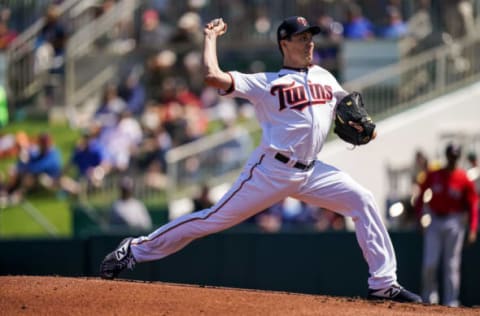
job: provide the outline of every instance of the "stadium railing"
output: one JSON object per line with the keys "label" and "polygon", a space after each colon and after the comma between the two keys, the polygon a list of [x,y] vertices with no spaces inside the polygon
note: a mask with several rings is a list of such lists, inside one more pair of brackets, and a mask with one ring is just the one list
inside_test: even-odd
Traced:
{"label": "stadium railing", "polygon": [[[36,42],[38,36],[45,23],[45,18],[41,17],[34,22],[15,39],[8,48],[7,53],[7,77],[8,83],[7,87],[12,103],[17,104],[34,96],[41,88],[46,78],[45,77],[35,73],[34,69]],[[78,8],[79,2],[76,0],[66,0],[57,7],[61,22],[68,18],[68,26],[74,28],[70,31],[75,31],[75,26],[80,27],[92,18],[83,11],[79,12]]]}
{"label": "stadium railing", "polygon": [[[64,61],[66,72],[65,81],[61,78],[55,81],[48,73],[35,71],[36,40],[46,21],[43,17],[39,19],[17,37],[8,48],[7,55],[7,88],[12,104],[18,105],[31,103],[31,100],[39,95],[47,82],[52,81],[56,82],[56,96],[55,105],[69,105],[66,109],[71,116],[73,107],[77,105],[80,99],[101,89],[102,85],[115,75],[115,65],[118,65],[118,58],[112,58],[113,53],[94,51],[96,41],[101,37],[107,38],[106,34],[112,30],[116,23],[127,16],[133,16],[134,10],[138,8],[142,2],[141,0],[119,0],[112,9],[99,16],[95,8],[87,2],[75,0],[66,0],[58,6],[60,20],[66,27],[69,32]],[[108,39],[106,44],[110,44],[115,39]]]}

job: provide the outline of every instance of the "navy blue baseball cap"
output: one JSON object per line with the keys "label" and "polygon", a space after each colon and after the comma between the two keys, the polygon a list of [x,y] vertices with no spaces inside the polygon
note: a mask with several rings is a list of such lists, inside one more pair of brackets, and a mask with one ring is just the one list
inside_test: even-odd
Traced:
{"label": "navy blue baseball cap", "polygon": [[446,147],[445,152],[445,154],[448,156],[452,156],[458,158],[461,156],[462,147],[459,144],[450,142]]}
{"label": "navy blue baseball cap", "polygon": [[279,26],[277,30],[277,41],[279,42],[282,40],[287,39],[294,35],[300,34],[305,32],[309,32],[313,35],[317,34],[321,32],[320,26],[311,26],[305,18],[300,16],[293,16],[284,20]]}

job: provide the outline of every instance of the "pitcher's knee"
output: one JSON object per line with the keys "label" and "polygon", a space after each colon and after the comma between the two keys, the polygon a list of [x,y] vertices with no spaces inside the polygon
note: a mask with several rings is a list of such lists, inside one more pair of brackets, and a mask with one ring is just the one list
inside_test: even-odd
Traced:
{"label": "pitcher's knee", "polygon": [[373,194],[369,191],[365,189],[363,189],[355,192],[354,201],[356,208],[363,210],[376,210],[376,206],[375,201]]}

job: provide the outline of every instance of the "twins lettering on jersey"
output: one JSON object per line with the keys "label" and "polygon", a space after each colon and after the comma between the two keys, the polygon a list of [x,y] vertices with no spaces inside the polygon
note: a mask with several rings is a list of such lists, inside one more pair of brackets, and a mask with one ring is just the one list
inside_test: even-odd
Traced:
{"label": "twins lettering on jersey", "polygon": [[281,84],[272,86],[270,92],[273,95],[278,95],[280,110],[281,111],[288,108],[301,111],[306,107],[320,104],[324,104],[328,101],[332,100],[333,96],[333,90],[331,86],[308,82],[308,88],[312,99],[308,99],[308,94],[304,85],[296,85],[294,80],[291,84]]}

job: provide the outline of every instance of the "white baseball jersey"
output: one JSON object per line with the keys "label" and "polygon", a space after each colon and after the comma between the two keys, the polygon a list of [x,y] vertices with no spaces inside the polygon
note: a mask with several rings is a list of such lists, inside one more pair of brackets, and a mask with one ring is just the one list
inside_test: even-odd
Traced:
{"label": "white baseball jersey", "polygon": [[343,215],[352,217],[355,224],[357,239],[369,267],[370,276],[368,281],[370,289],[383,289],[396,283],[396,262],[394,250],[388,234],[380,216],[372,194],[356,182],[347,174],[330,165],[316,160],[331,126],[337,101],[346,93],[330,73],[315,65],[308,69],[300,70],[283,68],[277,73],[244,74],[232,71],[233,86],[227,94],[233,97],[247,98],[254,106],[263,131],[262,141],[259,147],[252,153],[241,174],[228,192],[213,207],[182,216],[164,225],[149,235],[133,239],[131,245],[132,254],[137,262],[149,261],[163,258],[181,249],[195,239],[232,227],[287,197],[292,197],[312,205],[323,207]]}
{"label": "white baseball jersey", "polygon": [[332,75],[322,67],[313,66],[308,69],[298,70],[283,68],[277,73],[244,74],[237,72],[229,72],[234,81],[234,90],[230,95],[247,99],[254,104],[258,119],[263,131],[262,145],[286,154],[293,159],[301,161],[313,161],[320,151],[329,132],[334,114],[335,105],[346,93]]}

